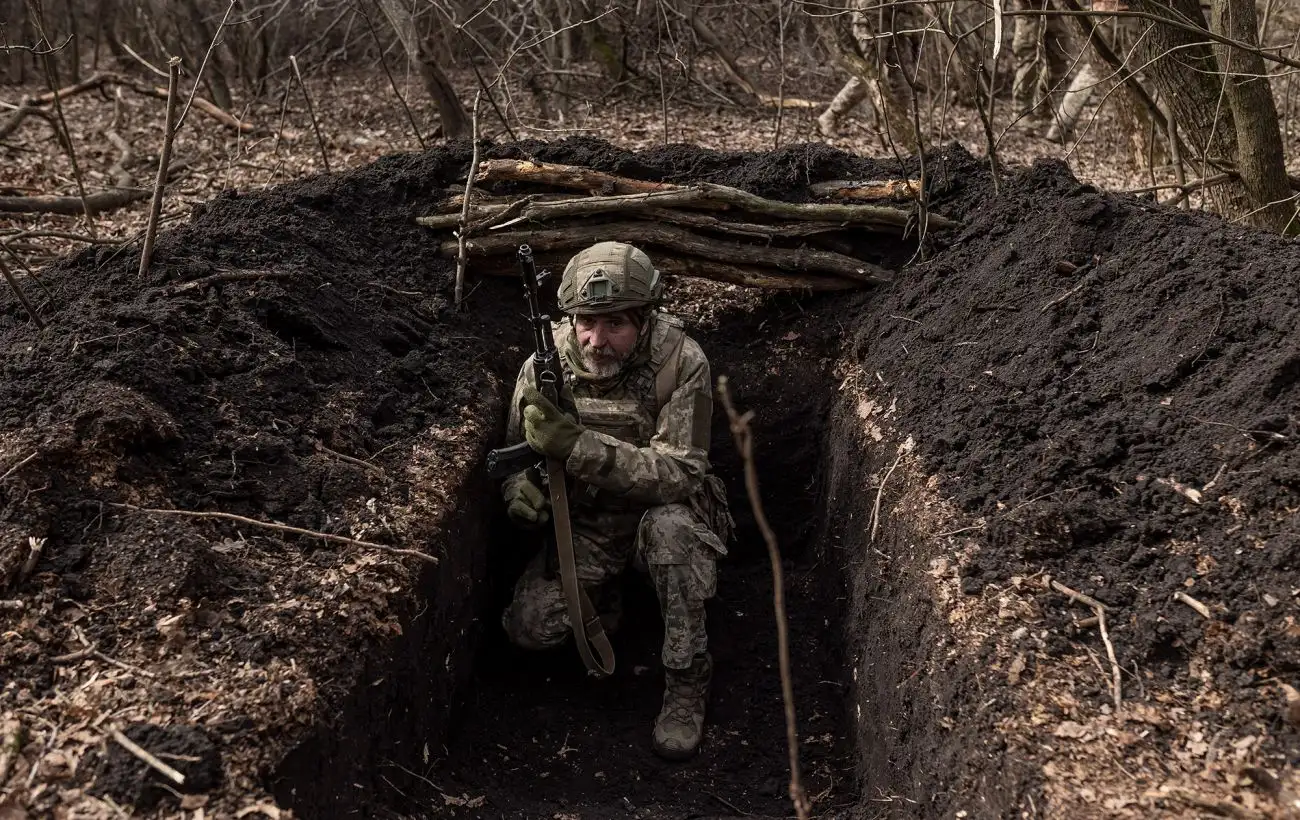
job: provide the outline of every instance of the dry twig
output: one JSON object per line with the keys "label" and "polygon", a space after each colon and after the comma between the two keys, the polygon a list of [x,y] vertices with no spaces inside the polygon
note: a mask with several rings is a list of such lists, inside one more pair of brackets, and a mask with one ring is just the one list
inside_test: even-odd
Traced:
{"label": "dry twig", "polygon": [[458,245],[457,264],[454,288],[454,305],[457,310],[462,308],[464,281],[467,262],[465,241],[468,231],[468,224],[474,178],[474,170],[477,168],[480,148],[479,143],[479,114],[481,98],[481,91],[475,94],[471,124],[472,157],[469,172],[467,176],[457,237]]}
{"label": "dry twig", "polygon": [[[238,0],[230,0],[227,10],[210,43],[194,79],[192,88],[184,108],[175,124],[175,130],[179,130],[183,123],[193,103],[205,68],[215,46],[220,37],[221,33],[226,26],[230,16]],[[172,95],[169,87],[169,97]]]}
{"label": "dry twig", "polygon": [[1174,592],[1174,598],[1190,607],[1206,619],[1211,619],[1212,615],[1211,611],[1205,604],[1181,591]]}
{"label": "dry twig", "polygon": [[911,438],[900,446],[897,457],[883,478],[877,492],[872,511],[870,533],[870,542],[874,544],[879,522],[880,510],[885,486],[906,453],[911,450]]}
{"label": "dry twig", "polygon": [[159,165],[152,197],[149,219],[147,225],[138,274],[142,277],[148,272],[158,228],[158,222],[161,212],[163,195],[169,167],[175,129],[177,94],[181,60],[177,57],[171,57],[168,62],[169,77],[168,94],[166,109],[163,146],[160,154]]}
{"label": "dry twig", "polygon": [[40,0],[28,0],[28,6],[39,37],[47,46],[42,55],[43,63],[53,99],[59,126],[57,130],[71,163],[88,231],[93,236],[97,235],[92,213],[89,205],[79,162],[64,113],[56,73],[52,45],[45,32],[43,10]]}
{"label": "dry twig", "polygon": [[[27,298],[26,294],[6,263],[0,258],[0,273],[5,279],[22,305],[39,329],[43,329],[45,325]],[[8,471],[4,476],[0,476],[0,481],[9,476]]]}
{"label": "dry twig", "polygon": [[1108,632],[1106,618],[1107,607],[1096,599],[1075,590],[1055,580],[1049,575],[1044,575],[1044,586],[1057,591],[1076,601],[1092,608],[1096,614],[1099,630],[1105,646],[1112,671],[1112,695],[1117,711],[1122,707],[1121,674],[1115,651]]}
{"label": "dry twig", "polygon": [[113,729],[108,733],[112,739],[134,756],[178,785],[182,787],[185,783],[185,776],[175,769],[162,761],[132,741],[119,730]]}
{"label": "dry twig", "polygon": [[267,522],[234,514],[214,511],[195,511],[139,507],[134,505],[113,502],[112,505],[146,513],[198,518],[220,519],[233,521],[272,530],[328,540],[352,546],[378,550],[394,555],[414,557],[431,564],[437,565],[439,561],[437,557],[415,550],[398,548],[339,535],[310,530],[272,522]]}
{"label": "dry twig", "polygon": [[754,412],[748,411],[742,415],[737,412],[731,400],[726,375],[718,378],[717,391],[728,417],[735,444],[743,460],[745,485],[755,519],[767,546],[773,578],[773,597],[778,639],[778,657],[786,722],[790,773],[789,791],[798,820],[808,820],[810,806],[801,782],[793,685],[791,677],[786,615],[784,601],[784,584],[780,553],[776,538],[765,515],[760,496],[750,423]]}
{"label": "dry twig", "polygon": [[321,155],[325,172],[331,172],[326,148],[314,110],[311,98],[303,80],[295,55],[291,55],[289,59],[298,82],[303,94]]}
{"label": "dry twig", "polygon": [[314,445],[317,451],[345,462],[351,464],[361,467],[382,477],[386,477],[386,471],[381,467],[358,458],[347,455],[334,450],[326,446],[322,442],[318,441]]}

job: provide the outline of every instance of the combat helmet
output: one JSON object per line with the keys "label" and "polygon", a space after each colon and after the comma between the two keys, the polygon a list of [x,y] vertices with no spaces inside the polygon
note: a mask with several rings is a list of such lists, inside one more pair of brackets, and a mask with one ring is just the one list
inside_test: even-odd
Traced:
{"label": "combat helmet", "polygon": [[558,293],[558,307],[567,314],[600,314],[644,307],[658,303],[662,293],[662,283],[660,275],[645,252],[627,243],[607,241],[595,244],[576,254],[568,263],[563,273]]}

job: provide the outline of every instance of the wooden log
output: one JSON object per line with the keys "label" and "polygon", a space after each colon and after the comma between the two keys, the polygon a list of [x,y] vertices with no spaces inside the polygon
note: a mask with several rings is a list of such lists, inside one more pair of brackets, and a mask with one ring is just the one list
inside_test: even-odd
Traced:
{"label": "wooden log", "polygon": [[650,208],[641,213],[645,218],[684,226],[761,239],[806,237],[844,230],[844,224],[825,222],[804,222],[775,224],[740,222],[721,219],[711,215],[664,208]]}
{"label": "wooden log", "polygon": [[[471,205],[471,221],[466,235],[475,235],[525,222],[543,222],[560,218],[615,212],[719,232],[765,239],[784,237],[802,237],[842,230],[846,225],[829,222],[805,222],[778,224],[753,223],[724,220],[705,214],[671,209],[673,205],[691,204],[703,194],[694,188],[686,190],[533,202],[529,197],[505,203],[498,202],[485,206]],[[439,214],[415,219],[418,224],[435,229],[451,229],[459,224],[460,216],[456,214]]]}
{"label": "wooden log", "polygon": [[654,259],[655,266],[664,274],[693,277],[754,288],[784,291],[840,291],[861,288],[860,283],[841,277],[786,273],[751,265],[735,265],[692,257],[683,257],[659,254]]}
{"label": "wooden log", "polygon": [[[860,289],[862,284],[840,277],[790,273],[753,265],[737,265],[690,257],[659,253],[654,256],[654,264],[663,274],[704,279],[739,286],[786,292],[827,292]],[[477,274],[518,277],[518,271],[512,260],[503,256],[486,258],[472,268]],[[562,268],[567,260],[567,254],[547,252],[536,255],[539,267]]]}
{"label": "wooden log", "polygon": [[[674,190],[576,198],[569,197],[557,200],[533,200],[526,198],[512,202],[477,205],[471,202],[471,216],[477,221],[491,222],[498,226],[524,221],[544,221],[558,218],[614,212],[636,211],[645,208],[682,206],[698,201],[703,194],[693,187]],[[416,218],[417,223],[432,228],[454,227],[459,221],[459,215],[442,214],[434,216]],[[497,224],[494,218],[512,212],[516,214]]]}
{"label": "wooden log", "polygon": [[[551,185],[596,193],[604,197],[616,194],[646,194],[654,192],[678,192],[695,189],[700,192],[699,197],[685,197],[678,207],[700,207],[712,209],[725,205],[753,213],[789,220],[843,223],[901,230],[907,225],[911,216],[909,211],[876,205],[825,203],[793,203],[771,200],[728,186],[705,182],[684,186],[647,182],[620,177],[582,167],[511,160],[488,160],[480,164],[475,182],[512,181]],[[955,227],[955,221],[931,213],[929,225],[933,230]]]}
{"label": "wooden log", "polygon": [[41,106],[53,104],[57,95],[58,99],[62,100],[81,93],[101,87],[116,80],[115,76],[111,74],[96,74],[86,79],[60,89],[56,92],[52,91],[26,98],[23,102]]}
{"label": "wooden log", "polygon": [[[828,274],[867,284],[891,283],[893,274],[879,266],[841,254],[808,248],[792,249],[752,245],[718,239],[706,239],[679,228],[643,221],[626,221],[555,229],[502,233],[469,239],[464,243],[469,256],[480,257],[511,253],[524,242],[538,252],[579,248],[602,241],[632,242],[665,249],[677,254],[702,258],[721,263],[766,266],[794,272]],[[439,251],[442,256],[455,257],[458,251],[458,241],[440,243]]]}
{"label": "wooden log", "polygon": [[893,179],[865,181],[835,180],[811,184],[808,189],[816,196],[863,201],[870,201],[913,198],[921,189],[921,181],[917,179]]}
{"label": "wooden log", "polygon": [[51,195],[31,196],[0,196],[0,212],[21,213],[50,213],[68,215],[95,214],[124,207],[132,203],[150,197],[150,191],[137,189],[117,189],[88,194],[84,199],[74,196],[55,196]]}
{"label": "wooden log", "polygon": [[507,180],[549,185],[584,191],[594,195],[628,194],[681,190],[684,186],[630,179],[609,174],[585,167],[517,160],[493,159],[480,163],[475,179],[477,183]]}
{"label": "wooden log", "polygon": [[0,122],[0,140],[6,139],[14,133],[25,120],[28,115],[34,115],[42,117],[48,121],[52,119],[51,115],[30,100],[25,100],[17,108],[12,110],[8,117]]}
{"label": "wooden log", "polygon": [[[811,221],[829,221],[880,228],[904,228],[912,216],[910,212],[899,209],[873,205],[813,203],[791,203],[766,199],[739,189],[711,183],[698,183],[708,200],[728,204],[743,210],[783,219]],[[931,213],[929,224],[932,229],[947,229],[957,225],[953,220]]]}

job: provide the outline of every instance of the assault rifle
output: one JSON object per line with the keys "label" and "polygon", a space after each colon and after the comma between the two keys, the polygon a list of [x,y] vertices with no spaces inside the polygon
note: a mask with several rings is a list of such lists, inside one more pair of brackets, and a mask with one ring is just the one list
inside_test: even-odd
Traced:
{"label": "assault rifle", "polygon": [[[614,655],[599,616],[582,586],[578,582],[564,464],[557,459],[543,458],[525,442],[490,451],[487,457],[487,469],[490,476],[500,478],[528,469],[535,470],[549,494],[559,568],[571,626],[580,655],[589,672],[598,677],[610,676],[614,669]],[[550,273],[538,274],[530,246],[522,244],[517,253],[534,339],[534,350],[531,360],[536,385],[543,396],[562,411],[576,419],[578,415],[570,392],[564,390],[565,376],[562,361],[555,343],[549,317],[541,312],[540,287]]]}

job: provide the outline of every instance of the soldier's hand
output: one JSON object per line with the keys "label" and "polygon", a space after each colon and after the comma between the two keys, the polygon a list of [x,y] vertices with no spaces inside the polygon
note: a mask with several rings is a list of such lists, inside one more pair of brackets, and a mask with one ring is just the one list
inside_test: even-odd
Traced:
{"label": "soldier's hand", "polygon": [[525,437],[531,447],[541,455],[563,461],[569,457],[584,428],[564,414],[535,388],[527,386],[523,393],[525,404],[523,415]]}
{"label": "soldier's hand", "polygon": [[508,517],[517,525],[524,529],[534,529],[546,523],[549,519],[549,501],[545,494],[531,481],[526,480],[515,483],[506,499]]}

